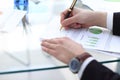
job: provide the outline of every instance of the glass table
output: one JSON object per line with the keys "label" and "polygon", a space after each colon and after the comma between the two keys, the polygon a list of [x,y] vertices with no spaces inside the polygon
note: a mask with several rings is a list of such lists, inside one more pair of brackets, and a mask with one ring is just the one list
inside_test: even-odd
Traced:
{"label": "glass table", "polygon": [[[41,0],[40,3],[36,4],[31,1],[33,0],[29,1],[29,8],[28,12],[24,18],[29,22],[24,24],[23,26],[22,21],[20,23],[13,31],[6,33],[0,33],[0,71],[0,75],[20,73],[29,72],[40,71],[47,70],[51,70],[64,68],[68,68],[68,66],[57,60],[53,57],[49,55],[41,50],[40,41],[41,36],[47,32],[46,29],[47,27],[51,27],[48,25],[50,21],[60,14],[60,12],[64,10],[69,7],[71,3],[70,2],[69,0],[59,0],[61,1],[56,0],[50,1],[52,0]],[[95,59],[96,59],[107,66],[106,64],[107,63],[112,64],[110,63],[115,62],[115,66],[114,64],[113,67],[116,67],[116,64],[120,61],[119,57],[103,54],[102,52],[94,50],[86,50],[92,54],[93,55]],[[112,68],[111,67],[111,65],[108,65],[108,67]]]}

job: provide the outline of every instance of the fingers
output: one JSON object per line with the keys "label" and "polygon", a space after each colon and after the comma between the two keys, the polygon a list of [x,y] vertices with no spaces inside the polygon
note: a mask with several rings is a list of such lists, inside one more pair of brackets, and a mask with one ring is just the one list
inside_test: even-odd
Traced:
{"label": "fingers", "polygon": [[55,53],[55,50],[42,46],[42,50],[52,55],[56,54]]}
{"label": "fingers", "polygon": [[72,24],[78,23],[77,18],[77,16],[72,16],[68,18],[63,21],[62,22],[61,24],[65,27],[67,27],[71,25]]}
{"label": "fingers", "polygon": [[65,17],[68,12],[68,10],[66,10],[62,12],[61,15],[61,23],[62,25],[65,29],[69,29],[70,25],[74,23],[75,23],[76,20],[73,15],[73,18],[72,16],[66,19],[65,18]]}
{"label": "fingers", "polygon": [[69,39],[65,37],[61,37],[63,38],[58,38],[50,39],[42,40],[41,46],[43,46],[50,49],[56,49],[59,45],[63,44],[64,40],[65,39]]}
{"label": "fingers", "polygon": [[56,55],[56,51],[57,47],[56,41],[55,41],[52,39],[48,40],[43,40],[41,44],[42,48],[42,50],[50,54],[50,55],[54,55],[52,56]]}
{"label": "fingers", "polygon": [[78,23],[73,23],[75,24],[72,24],[68,27],[77,29],[79,28],[82,28],[82,25]]}
{"label": "fingers", "polygon": [[55,39],[58,39],[56,38],[52,39],[45,39],[41,41],[43,42],[47,42],[53,44],[57,44],[59,42]]}
{"label": "fingers", "polygon": [[41,44],[41,46],[43,46],[49,49],[55,49],[58,42],[57,40],[53,39],[49,39],[47,40],[43,40]]}
{"label": "fingers", "polygon": [[65,18],[66,15],[68,11],[68,9],[64,11],[61,13],[61,18],[60,22],[62,22]]}
{"label": "fingers", "polygon": [[43,42],[42,41],[41,46],[43,46],[50,49],[54,49],[56,45],[48,42]]}
{"label": "fingers", "polygon": [[56,38],[54,39],[49,39],[43,40],[41,44],[42,48],[42,50],[50,54],[55,56],[55,54],[56,56],[59,51],[58,50],[60,46],[60,42],[61,38]]}

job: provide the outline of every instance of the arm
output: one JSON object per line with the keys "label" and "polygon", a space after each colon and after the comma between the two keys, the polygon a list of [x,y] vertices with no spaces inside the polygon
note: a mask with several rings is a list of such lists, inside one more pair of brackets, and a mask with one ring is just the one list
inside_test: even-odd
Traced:
{"label": "arm", "polygon": [[120,80],[120,75],[119,75],[116,73],[115,73],[106,67],[99,63],[95,60],[94,60],[90,62],[83,73],[83,75],[81,79],[82,80]]}
{"label": "arm", "polygon": [[[85,52],[84,48],[82,47],[83,46],[75,42],[68,38],[64,37],[63,38],[59,38],[51,39],[43,40],[41,44],[42,48],[42,50],[43,50],[48,53],[55,57],[57,59],[67,64],[69,64],[69,63],[73,57],[75,57],[79,55],[81,55],[82,56]],[[79,74],[79,78],[82,80],[120,80],[120,76],[109,69],[93,59],[92,60],[90,56],[89,58],[85,59],[85,61],[83,61],[83,62],[78,73]]]}

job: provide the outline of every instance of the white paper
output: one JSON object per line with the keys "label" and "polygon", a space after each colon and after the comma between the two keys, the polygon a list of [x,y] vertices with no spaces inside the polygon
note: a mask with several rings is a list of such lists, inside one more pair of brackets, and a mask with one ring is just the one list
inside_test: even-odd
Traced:
{"label": "white paper", "polygon": [[120,37],[118,36],[112,36],[109,47],[109,51],[113,52],[112,51],[119,53],[120,53]]}

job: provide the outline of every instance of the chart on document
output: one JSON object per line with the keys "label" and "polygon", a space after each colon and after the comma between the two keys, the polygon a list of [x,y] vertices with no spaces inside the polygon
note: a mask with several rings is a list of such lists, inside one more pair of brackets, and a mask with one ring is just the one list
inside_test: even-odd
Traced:
{"label": "chart on document", "polygon": [[76,40],[80,41],[81,45],[82,43],[85,48],[90,48],[104,50],[105,46],[106,47],[109,36],[108,31],[100,28],[94,27],[95,28],[91,28],[84,30],[85,32],[83,34],[82,38],[78,37],[78,39]]}

